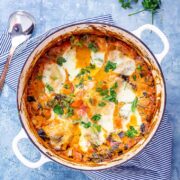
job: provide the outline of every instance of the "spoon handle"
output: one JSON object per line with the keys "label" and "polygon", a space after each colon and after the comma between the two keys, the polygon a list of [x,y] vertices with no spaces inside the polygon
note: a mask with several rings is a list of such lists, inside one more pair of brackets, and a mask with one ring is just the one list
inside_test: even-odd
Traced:
{"label": "spoon handle", "polygon": [[15,47],[11,47],[10,51],[5,64],[4,68],[0,77],[0,92],[1,94],[4,84],[5,80],[9,67],[10,64],[13,56],[13,54],[16,48]]}

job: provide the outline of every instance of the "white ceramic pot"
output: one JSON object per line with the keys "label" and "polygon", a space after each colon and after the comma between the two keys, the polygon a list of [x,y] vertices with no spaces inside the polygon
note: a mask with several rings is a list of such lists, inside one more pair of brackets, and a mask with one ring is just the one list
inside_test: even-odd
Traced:
{"label": "white ceramic pot", "polygon": [[[31,53],[27,59],[25,63],[20,76],[19,81],[17,96],[17,100],[20,119],[23,127],[20,131],[18,135],[14,139],[12,145],[13,150],[18,159],[25,165],[30,168],[37,168],[47,162],[54,161],[58,163],[72,168],[84,170],[98,170],[112,167],[123,163],[127,161],[139,153],[150,141],[154,135],[158,128],[162,119],[165,107],[166,98],[166,94],[164,78],[159,64],[160,64],[162,60],[169,51],[169,44],[167,39],[165,35],[156,27],[150,24],[144,25],[132,32],[128,32],[128,31],[118,27],[106,24],[98,23],[80,23],[78,24],[72,25],[62,28],[51,34],[42,41]],[[35,136],[31,129],[27,118],[27,114],[23,96],[25,85],[27,81],[29,75],[36,61],[38,56],[54,39],[58,38],[62,38],[66,36],[75,32],[77,33],[84,32],[91,32],[95,30],[103,34],[114,36],[121,39],[129,44],[134,48],[143,56],[145,60],[153,69],[153,75],[155,80],[157,93],[157,102],[159,105],[157,108],[156,113],[152,122],[152,127],[150,132],[147,138],[143,139],[121,158],[115,159],[110,162],[104,162],[98,166],[93,166],[95,167],[80,164],[66,160],[56,155],[51,151],[43,146],[38,140]],[[154,55],[144,43],[140,39],[141,33],[145,30],[150,30],[154,32],[159,36],[162,41],[164,45],[163,51],[159,54]],[[41,158],[36,162],[32,162],[27,159],[23,156],[19,150],[17,145],[19,141],[24,138],[29,138],[34,144],[41,152]]]}

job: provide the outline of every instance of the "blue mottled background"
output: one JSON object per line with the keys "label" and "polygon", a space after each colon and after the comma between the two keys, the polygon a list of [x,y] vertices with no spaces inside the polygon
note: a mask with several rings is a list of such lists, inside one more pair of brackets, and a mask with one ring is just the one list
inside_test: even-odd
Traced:
{"label": "blue mottled background", "polygon": [[[131,31],[147,23],[151,23],[151,17],[150,13],[146,12],[131,17],[127,17],[130,12],[141,9],[140,2],[130,10],[123,10],[117,0],[0,0],[0,32],[2,32],[2,25],[7,26],[8,16],[14,11],[20,9],[25,10],[33,14],[37,21],[37,26],[35,36],[44,32],[53,27],[76,20],[104,14],[111,13],[116,24]],[[30,169],[21,164],[13,154],[11,146],[12,140],[19,131],[21,127],[18,117],[18,113],[16,107],[16,93],[7,86],[9,85],[5,85],[3,92],[0,98],[0,179],[4,180],[17,179],[35,180],[44,179],[52,180],[57,179],[75,179],[73,180],[88,179],[85,175],[80,172],[71,170],[55,163],[48,163],[37,169]],[[167,108],[174,131],[173,144],[173,151],[172,180],[179,180],[180,178],[180,117],[180,49],[180,1],[162,0],[162,7],[156,15],[154,24],[160,28],[168,37],[170,44],[170,51],[162,63],[162,68],[166,78],[168,100],[167,103]],[[24,155],[33,161],[37,161],[39,157],[39,153],[29,140],[22,140],[19,145],[20,148]],[[148,31],[143,34],[143,39],[154,52],[160,52],[163,48],[159,38],[152,33]]]}

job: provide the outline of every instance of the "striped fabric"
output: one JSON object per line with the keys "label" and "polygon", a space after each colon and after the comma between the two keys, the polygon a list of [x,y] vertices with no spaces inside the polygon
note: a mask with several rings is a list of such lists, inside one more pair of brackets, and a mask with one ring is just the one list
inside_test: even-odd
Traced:
{"label": "striped fabric", "polygon": [[[153,138],[151,142],[146,146],[146,148],[135,157],[127,162],[119,166],[114,167],[107,170],[95,171],[82,171],[91,179],[96,180],[167,180],[171,179],[171,170],[172,148],[172,129],[168,121],[167,115],[165,114],[161,124],[156,134]],[[15,53],[14,57],[9,70],[6,80],[7,84],[15,90],[16,90],[17,86],[18,78],[20,74],[21,69],[27,57],[32,51],[37,44],[48,35],[60,28],[61,28],[67,25],[57,27],[45,33],[40,36],[33,38],[19,47]],[[4,63],[7,57],[8,52],[10,48],[10,38],[7,31],[3,31],[3,33],[0,37],[0,72],[2,71]],[[106,15],[79,21],[81,22],[85,22],[89,21],[94,22],[103,22],[113,24],[113,21],[111,15]]]}

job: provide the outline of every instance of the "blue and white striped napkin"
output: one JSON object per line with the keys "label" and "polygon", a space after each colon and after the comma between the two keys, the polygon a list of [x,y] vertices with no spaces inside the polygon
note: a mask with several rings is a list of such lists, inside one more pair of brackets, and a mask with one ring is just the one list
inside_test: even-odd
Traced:
{"label": "blue and white striped napkin", "polygon": [[[172,149],[172,129],[168,121],[167,115],[165,114],[161,124],[157,132],[150,143],[146,147],[145,149],[132,159],[125,163],[120,166],[116,166],[116,167],[105,170],[95,171],[83,171],[90,179],[105,180],[163,180],[167,180],[171,179],[171,171]],[[24,63],[29,55],[37,44],[43,39],[58,29],[66,26],[66,25],[54,28],[40,36],[31,39],[19,47],[16,51],[13,59],[6,79],[6,83],[15,90],[17,89],[17,84],[20,73]],[[0,37],[0,74],[2,70],[10,48],[10,38],[6,30]],[[110,24],[114,24],[111,15],[106,15],[97,17],[83,20],[78,22],[104,22]]]}

